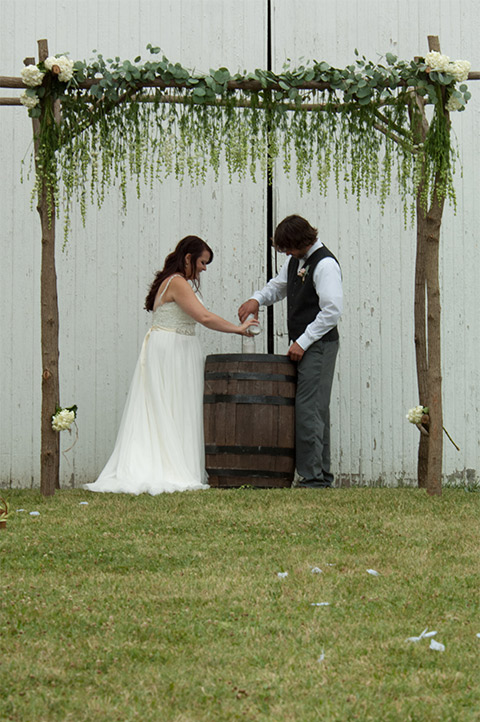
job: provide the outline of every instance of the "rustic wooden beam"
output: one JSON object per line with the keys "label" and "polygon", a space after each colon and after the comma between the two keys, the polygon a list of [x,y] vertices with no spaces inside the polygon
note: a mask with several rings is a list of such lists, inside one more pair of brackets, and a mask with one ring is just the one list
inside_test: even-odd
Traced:
{"label": "rustic wooden beam", "polygon": [[[243,90],[257,92],[264,89],[260,82],[251,80],[241,81],[234,81],[232,80],[227,83],[228,90]],[[153,87],[162,89],[173,88],[178,88],[178,89],[190,87],[185,83],[179,83],[172,81],[168,83],[159,79],[152,81],[142,81],[138,87]],[[0,76],[0,88],[14,88],[25,89],[29,86],[25,85],[20,77]],[[331,84],[324,82],[308,82],[294,87],[300,90],[312,90],[321,91],[331,89]],[[100,82],[101,78],[93,78],[78,84],[79,89],[88,89]],[[480,80],[480,71],[471,71],[468,75],[467,80]],[[282,90],[279,84],[269,84],[268,89],[275,90]],[[402,81],[398,87],[406,87],[406,82]]]}

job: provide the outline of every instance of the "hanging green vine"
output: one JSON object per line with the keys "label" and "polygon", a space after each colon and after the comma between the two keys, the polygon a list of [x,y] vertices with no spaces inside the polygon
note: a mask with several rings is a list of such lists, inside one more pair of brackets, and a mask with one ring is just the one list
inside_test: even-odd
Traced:
{"label": "hanging green vine", "polygon": [[[406,211],[423,179],[423,203],[427,206],[436,179],[438,192],[454,200],[452,177],[455,155],[450,139],[448,110],[463,110],[470,96],[466,85],[456,85],[468,77],[469,62],[452,61],[438,53],[429,53],[424,60],[405,62],[388,53],[383,64],[375,64],[358,55],[354,63],[341,70],[318,61],[292,70],[287,64],[279,74],[263,70],[233,75],[224,67],[198,75],[158,55],[161,49],[147,46],[152,58],[145,62],[103,58],[99,53],[90,64],[59,56],[21,71],[27,90],[22,101],[40,122],[37,153],[37,188],[45,180],[48,191],[58,204],[61,189],[67,238],[72,204],[77,199],[84,220],[88,200],[101,206],[109,188],[117,183],[126,209],[128,180],[135,179],[138,196],[143,182],[150,186],[173,174],[181,183],[186,176],[194,183],[203,183],[211,170],[218,179],[223,159],[230,179],[270,175],[277,160],[282,157],[284,173],[294,172],[301,189],[311,190],[313,178],[317,178],[321,192],[325,194],[332,175],[338,192],[343,187],[346,199],[352,194],[359,206],[363,194],[378,194],[382,208],[395,176]],[[412,100],[414,92],[435,108],[425,142],[415,142],[411,125],[417,106]]]}

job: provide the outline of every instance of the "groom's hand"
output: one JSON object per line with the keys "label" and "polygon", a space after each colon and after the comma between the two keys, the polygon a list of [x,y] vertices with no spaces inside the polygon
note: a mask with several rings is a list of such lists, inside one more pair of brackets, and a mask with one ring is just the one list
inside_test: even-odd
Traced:
{"label": "groom's hand", "polygon": [[238,312],[239,319],[242,324],[246,320],[249,315],[253,314],[258,321],[259,304],[257,300],[253,299],[249,299],[239,307]]}
{"label": "groom's hand", "polygon": [[304,349],[295,341],[290,347],[287,354],[291,360],[297,362],[301,360],[304,354]]}

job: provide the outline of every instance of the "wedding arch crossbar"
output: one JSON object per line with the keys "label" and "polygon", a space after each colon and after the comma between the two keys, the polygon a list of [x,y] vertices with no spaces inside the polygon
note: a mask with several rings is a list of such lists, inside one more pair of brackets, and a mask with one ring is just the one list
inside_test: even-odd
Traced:
{"label": "wedding arch crossbar", "polygon": [[[429,54],[404,62],[388,52],[382,62],[372,63],[355,51],[355,61],[344,69],[333,68],[326,62],[311,62],[294,69],[287,64],[280,73],[263,70],[233,75],[224,67],[199,75],[159,55],[161,50],[148,44],[149,60],[104,59],[98,52],[89,64],[60,56],[49,56],[47,40],[39,40],[39,62],[27,57],[20,78],[0,77],[0,87],[25,89],[21,98],[0,98],[0,105],[26,105],[34,127],[35,190],[42,227],[42,407],[41,492],[50,496],[59,486],[59,434],[52,429],[52,416],[59,404],[58,341],[59,332],[55,261],[55,224],[57,209],[63,208],[65,244],[70,230],[70,210],[75,199],[84,218],[89,200],[101,207],[109,188],[118,182],[126,209],[128,181],[133,178],[140,196],[142,187],[173,174],[180,181],[187,175],[193,183],[204,182],[211,170],[217,180],[222,166],[226,166],[230,177],[262,174],[271,180],[278,161],[286,174],[293,173],[299,186],[310,191],[314,178],[325,195],[332,176],[338,191],[355,197],[359,207],[364,194],[377,194],[382,209],[394,179],[403,204],[406,223],[416,218],[417,240],[415,279],[415,343],[420,405],[418,483],[433,495],[441,493],[443,424],[440,343],[440,296],[438,274],[440,227],[445,199],[456,202],[452,177],[457,149],[452,146],[450,111],[464,109],[471,95],[465,81],[480,78],[465,60],[452,61],[441,53],[437,36],[429,36]],[[427,120],[426,105],[433,108]]]}

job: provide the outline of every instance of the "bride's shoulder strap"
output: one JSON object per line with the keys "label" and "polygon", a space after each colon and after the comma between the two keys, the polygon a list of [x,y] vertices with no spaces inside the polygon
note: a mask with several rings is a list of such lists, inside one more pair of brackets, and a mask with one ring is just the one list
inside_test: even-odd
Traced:
{"label": "bride's shoulder strap", "polygon": [[161,299],[167,290],[172,280],[177,277],[181,278],[185,278],[180,274],[174,274],[168,279],[166,284],[163,290],[160,295],[160,299]]}

